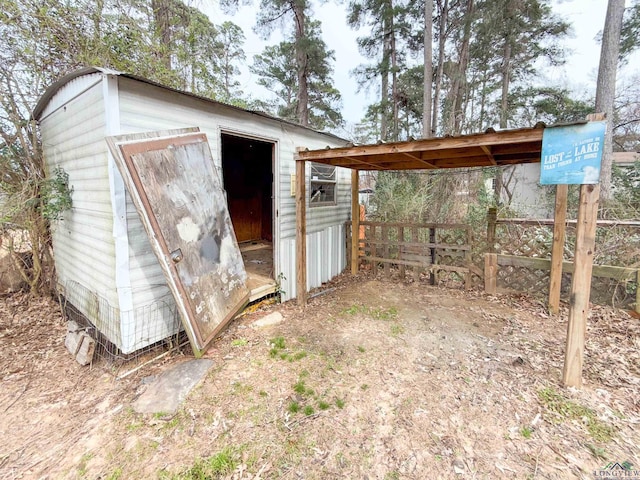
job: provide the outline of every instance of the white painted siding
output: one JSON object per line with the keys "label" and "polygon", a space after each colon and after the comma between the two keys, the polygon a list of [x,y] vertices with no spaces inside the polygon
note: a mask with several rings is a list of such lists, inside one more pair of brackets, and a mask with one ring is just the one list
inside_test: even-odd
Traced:
{"label": "white painted siding", "polygon": [[537,218],[549,218],[553,216],[553,204],[546,195],[547,190],[539,184],[541,163],[531,163],[529,164],[513,165],[514,173],[512,183],[509,187],[513,193],[510,205],[510,207],[523,216]]}
{"label": "white painted siding", "polygon": [[68,300],[95,324],[114,343],[119,345],[119,325],[112,319],[118,315],[118,299],[115,282],[115,254],[112,233],[113,221],[107,169],[107,148],[104,138],[105,126],[104,106],[101,84],[96,84],[98,73],[75,79],[57,92],[44,110],[43,119],[40,124],[47,170],[50,174],[59,165],[69,176],[69,184],[73,190],[71,211],[65,212],[64,219],[53,226],[53,243],[58,283],[65,291]]}
{"label": "white painted siding", "polygon": [[40,116],[40,120],[45,120],[49,115],[65,105],[72,100],[93,87],[98,83],[101,82],[102,74],[98,72],[80,76],[71,80],[64,85],[64,87],[54,94],[45,107]]}

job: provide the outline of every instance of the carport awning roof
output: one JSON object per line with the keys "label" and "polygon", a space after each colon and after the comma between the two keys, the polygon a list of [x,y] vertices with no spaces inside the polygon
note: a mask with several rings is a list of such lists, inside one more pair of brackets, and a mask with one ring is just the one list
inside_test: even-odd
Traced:
{"label": "carport awning roof", "polygon": [[544,125],[540,124],[532,128],[497,131],[460,136],[424,139],[390,143],[299,151],[297,157],[297,161],[311,161],[358,170],[402,170],[500,166],[516,164],[540,162]]}

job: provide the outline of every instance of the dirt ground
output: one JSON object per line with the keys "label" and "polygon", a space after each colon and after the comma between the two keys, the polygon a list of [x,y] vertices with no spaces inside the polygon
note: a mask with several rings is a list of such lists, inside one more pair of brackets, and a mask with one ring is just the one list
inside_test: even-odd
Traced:
{"label": "dirt ground", "polygon": [[[329,292],[311,299],[305,310],[289,302],[248,314],[233,322],[206,356],[216,362],[202,383],[195,388],[175,415],[139,415],[130,407],[151,376],[190,357],[189,350],[172,354],[119,381],[117,375],[135,366],[101,363],[81,368],[64,349],[65,324],[56,304],[48,299],[30,300],[19,294],[0,298],[0,479],[127,479],[284,478],[288,479],[561,478],[589,478],[610,462],[640,464],[640,321],[623,311],[594,306],[589,324],[583,390],[560,388],[567,311],[557,318],[546,314],[543,302],[523,296],[494,296],[417,284],[400,284],[372,278],[342,276],[328,286]],[[252,323],[271,311],[280,311],[285,321],[270,327],[257,328]]]}

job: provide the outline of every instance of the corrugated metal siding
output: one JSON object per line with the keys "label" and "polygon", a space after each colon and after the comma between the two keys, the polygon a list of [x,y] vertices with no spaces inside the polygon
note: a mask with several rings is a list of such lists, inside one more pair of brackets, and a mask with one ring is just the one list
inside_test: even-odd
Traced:
{"label": "corrugated metal siding", "polygon": [[[59,165],[69,176],[69,182],[74,191],[72,195],[73,205],[71,211],[64,214],[64,219],[53,226],[53,245],[58,281],[61,286],[68,289],[69,300],[116,344],[119,345],[119,325],[111,324],[117,316],[119,306],[114,276],[115,264],[115,253],[112,233],[113,221],[107,170],[107,148],[104,138],[105,125],[104,106],[101,85],[95,85],[87,90],[88,86],[100,78],[99,73],[75,79],[58,91],[44,111],[41,129],[46,166],[49,173]],[[97,302],[98,297],[104,301]]]}
{"label": "corrugated metal siding", "polygon": [[[328,227],[322,230],[307,235],[307,285],[308,289],[319,287],[343,271],[346,266],[346,256],[345,225],[341,224]],[[281,283],[282,297],[284,301],[297,297],[295,264],[296,256],[296,239],[285,239],[280,242],[282,272]]]}
{"label": "corrugated metal siding", "polygon": [[[313,132],[308,132],[261,117],[188,97],[126,78],[119,78],[119,93],[121,134],[198,126],[207,135],[214,159],[219,168],[221,160],[219,140],[221,131],[243,134],[276,141],[279,158],[279,173],[276,178],[279,183],[278,227],[280,233],[279,256],[280,271],[286,279],[282,281],[286,299],[295,298],[295,198],[290,196],[290,178],[295,172],[294,152],[297,147],[320,148],[340,145],[336,140]],[[332,258],[330,266],[319,266],[310,283],[311,287],[318,286],[343,270],[345,266],[344,253],[344,236],[338,232],[350,215],[350,172],[339,168],[338,179],[338,206],[309,208],[307,216],[309,240],[325,250],[307,249],[310,263],[320,265],[327,258]],[[168,290],[162,271],[154,255],[135,208],[129,199],[126,204],[129,235],[131,280],[134,307],[144,306],[165,295]],[[307,169],[307,185],[309,180]]]}

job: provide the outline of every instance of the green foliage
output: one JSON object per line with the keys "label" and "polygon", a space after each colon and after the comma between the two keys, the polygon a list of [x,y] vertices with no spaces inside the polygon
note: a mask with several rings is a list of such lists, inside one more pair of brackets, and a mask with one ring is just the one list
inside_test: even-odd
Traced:
{"label": "green foliage", "polygon": [[625,11],[621,33],[621,37],[620,50],[619,54],[621,59],[627,59],[629,55],[640,47],[640,0],[633,0],[632,4],[628,7]]}
{"label": "green foliage", "polygon": [[612,180],[614,200],[622,210],[626,212],[623,216],[629,218],[638,218],[640,215],[640,161],[635,161],[631,167],[621,167],[614,164],[612,168]]}
{"label": "green foliage", "polygon": [[541,121],[548,125],[560,123],[569,123],[584,120],[588,114],[594,113],[593,99],[589,98],[581,99],[576,99],[568,89],[553,87],[532,87],[518,86],[509,93],[509,104],[512,110],[512,126],[529,127]]}
{"label": "green foliage", "polygon": [[162,477],[172,480],[207,480],[231,474],[238,465],[240,460],[238,451],[230,447],[226,447],[216,454],[205,459],[199,459],[188,469],[178,474]]}
{"label": "green foliage", "polygon": [[532,428],[528,426],[524,426],[520,428],[520,433],[524,439],[530,439],[533,432]]}
{"label": "green foliage", "polygon": [[43,217],[50,221],[56,221],[61,219],[64,212],[68,210],[72,207],[72,198],[73,188],[69,188],[69,175],[60,167],[56,167],[53,172],[51,178],[44,181],[40,190],[41,194],[42,212]]}
{"label": "green foliage", "polygon": [[[342,124],[343,120],[339,111],[341,102],[340,92],[332,86],[331,76],[333,72],[331,64],[335,59],[334,52],[328,49],[321,37],[320,22],[310,20],[305,38],[301,41],[306,52],[307,62],[306,76],[309,93],[308,105],[309,111],[309,126],[321,130],[336,128]],[[296,39],[292,36],[276,45],[266,47],[262,53],[255,56],[251,71],[260,77],[258,83],[276,95],[276,101],[261,102],[262,108],[281,118],[295,122],[297,121],[299,87],[298,82],[298,67],[296,55]]]}
{"label": "green foliage", "polygon": [[554,415],[554,419],[560,422],[566,420],[577,420],[585,423],[587,430],[594,440],[601,442],[607,442],[611,440],[615,433],[615,429],[598,418],[596,413],[591,409],[583,406],[567,399],[551,387],[547,387],[538,391],[538,397],[548,411]]}

